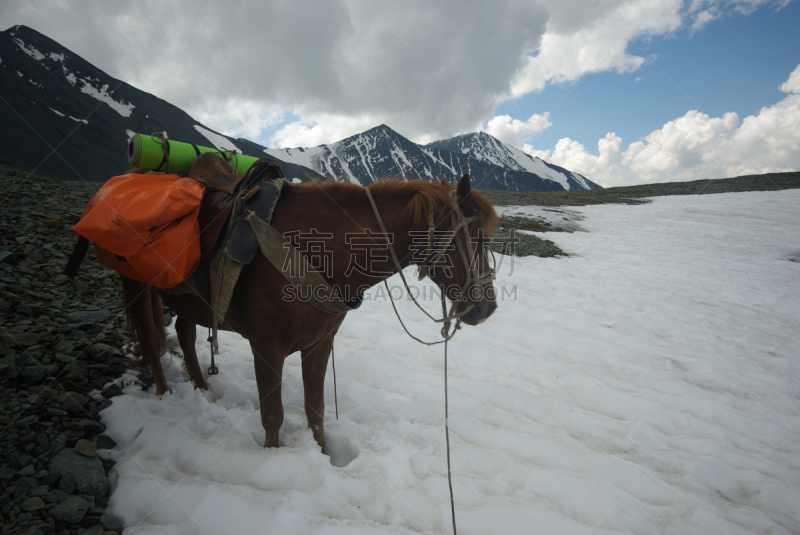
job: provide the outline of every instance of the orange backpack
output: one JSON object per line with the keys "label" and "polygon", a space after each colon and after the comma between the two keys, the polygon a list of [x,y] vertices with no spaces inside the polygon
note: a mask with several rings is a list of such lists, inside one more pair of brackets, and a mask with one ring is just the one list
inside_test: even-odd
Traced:
{"label": "orange backpack", "polygon": [[100,263],[127,277],[164,289],[176,286],[190,277],[200,262],[201,255],[198,217],[205,188],[193,179],[171,174],[128,174],[112,178],[97,192],[84,209],[80,221],[71,229],[77,234],[86,238],[95,245],[95,254]]}

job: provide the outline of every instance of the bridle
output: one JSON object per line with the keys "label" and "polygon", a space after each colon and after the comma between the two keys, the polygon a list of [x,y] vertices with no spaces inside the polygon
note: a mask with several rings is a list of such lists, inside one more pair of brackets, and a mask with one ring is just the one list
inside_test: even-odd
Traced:
{"label": "bridle", "polygon": [[[471,287],[482,286],[492,282],[496,277],[494,269],[489,267],[488,272],[480,273],[478,267],[478,258],[473,247],[472,239],[469,233],[469,224],[479,220],[479,216],[475,215],[466,217],[457,200],[457,193],[454,189],[447,194],[452,210],[450,214],[451,224],[448,230],[449,239],[436,250],[434,240],[435,226],[433,218],[433,206],[431,201],[427,199],[427,206],[429,253],[425,260],[419,265],[419,275],[418,280],[422,280],[426,276],[430,277],[430,272],[441,259],[454,241],[467,275],[463,284],[457,292],[457,302],[464,301],[463,291]],[[460,230],[465,236],[463,242],[456,239]],[[494,253],[489,249],[492,256],[492,261],[494,266]]]}
{"label": "bridle", "polygon": [[[496,278],[495,270],[491,267],[483,275],[479,272],[477,260],[469,232],[469,224],[480,219],[477,215],[467,217],[459,205],[456,189],[446,193],[451,206],[450,219],[450,226],[447,230],[449,238],[436,249],[434,237],[436,229],[434,219],[434,210],[432,202],[428,199],[426,205],[427,213],[429,252],[425,259],[419,266],[419,281],[430,274],[435,265],[442,260],[446,251],[450,249],[454,240],[466,273],[465,281],[456,292],[456,299],[452,302],[451,309],[447,311],[444,290],[442,294],[442,303],[443,317],[439,319],[433,317],[419,304],[410,289],[376,204],[369,189],[364,188],[382,232],[386,239],[391,256],[408,294],[417,307],[436,323],[443,323],[442,336],[448,340],[460,326],[460,318],[477,306],[474,301],[465,297],[465,293],[472,287],[486,285]],[[464,310],[456,312],[457,306],[466,300],[468,304]],[[456,320],[456,327],[449,333],[451,320]],[[464,240],[457,240],[459,232],[463,232]],[[491,253],[494,264],[494,253],[489,249]],[[475,258],[474,263],[469,260]],[[424,343],[409,333],[414,338]]]}
{"label": "bridle", "polygon": [[[454,535],[456,531],[455,508],[453,496],[450,463],[449,418],[447,379],[447,352],[448,342],[461,326],[461,318],[477,306],[474,300],[468,299],[467,307],[460,312],[456,312],[457,305],[463,302],[467,291],[476,286],[482,286],[494,280],[496,276],[494,267],[489,267],[487,272],[481,274],[478,269],[478,257],[474,255],[474,251],[468,225],[480,219],[477,215],[466,217],[458,202],[457,190],[450,190],[447,195],[451,208],[450,217],[449,238],[439,249],[435,249],[435,232],[434,209],[432,201],[426,197],[429,253],[425,259],[419,266],[419,281],[426,276],[431,277],[431,271],[449,249],[454,240],[465,269],[466,275],[465,281],[456,292],[456,297],[448,313],[446,306],[446,291],[442,291],[441,299],[443,317],[439,319],[434,318],[419,304],[410,289],[376,204],[369,189],[365,188],[366,193],[383,234],[396,268],[410,297],[417,307],[436,323],[443,323],[441,333],[443,340],[432,342],[423,341],[409,332],[402,320],[392,299],[386,279],[384,281],[390,301],[397,317],[407,334],[416,341],[428,346],[444,343],[444,365],[445,421],[447,456],[448,482],[450,493],[451,511]],[[494,254],[489,248],[492,258],[492,266],[496,266]],[[463,233],[463,242],[457,239],[459,232]],[[456,320],[454,328],[450,330],[451,320]],[[470,262],[470,258],[475,258],[475,262]]]}

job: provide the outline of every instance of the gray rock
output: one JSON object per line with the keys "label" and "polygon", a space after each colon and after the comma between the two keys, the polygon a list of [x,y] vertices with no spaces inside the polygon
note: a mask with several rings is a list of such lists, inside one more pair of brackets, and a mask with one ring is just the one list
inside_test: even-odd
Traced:
{"label": "gray rock", "polygon": [[104,398],[109,399],[122,394],[123,392],[120,386],[114,383],[105,388],[101,393]]}
{"label": "gray rock", "polygon": [[16,473],[12,468],[0,468],[0,480],[2,480],[7,481],[12,479]]}
{"label": "gray rock", "polygon": [[34,488],[28,493],[32,496],[36,496],[40,497],[42,496],[46,496],[50,490],[48,486],[46,485],[41,485],[39,486]]}
{"label": "gray rock", "polygon": [[59,482],[59,490],[67,494],[72,494],[75,490],[75,478],[70,472],[62,476]]}
{"label": "gray rock", "polygon": [[74,285],[75,289],[82,293],[85,293],[89,291],[89,286],[84,281],[76,279],[74,282]]}
{"label": "gray rock", "polygon": [[61,490],[57,489],[54,489],[49,492],[45,498],[47,502],[52,504],[59,503],[64,500],[67,496],[67,494]]}
{"label": "gray rock", "polygon": [[95,456],[90,458],[77,454],[71,447],[62,451],[52,458],[49,464],[49,470],[61,475],[72,474],[75,480],[75,489],[76,493],[92,495],[98,498],[108,494],[108,481],[101,460]]}
{"label": "gray rock", "polygon": [[35,344],[38,340],[38,335],[35,333],[0,333],[0,341],[5,343],[12,347],[16,346],[27,347]]}
{"label": "gray rock", "polygon": [[114,356],[122,356],[121,351],[109,345],[101,343],[97,343],[92,346],[90,350],[91,354],[97,362],[103,363],[107,362]]}
{"label": "gray rock", "polygon": [[69,523],[76,523],[81,521],[89,508],[89,503],[81,497],[75,496],[70,496],[50,510],[49,513],[53,518]]}
{"label": "gray rock", "polygon": [[17,309],[17,313],[22,314],[28,315],[32,313],[32,309],[25,303],[23,302],[18,305]]}
{"label": "gray rock", "polygon": [[68,364],[75,360],[77,358],[76,357],[69,355],[68,355],[61,353],[56,353],[55,355],[55,359],[59,362],[63,364]]}
{"label": "gray rock", "polygon": [[88,374],[87,363],[77,359],[75,359],[65,366],[64,369],[65,374],[71,374],[76,372],[85,378]]}
{"label": "gray rock", "polygon": [[108,530],[115,531],[121,531],[124,526],[122,519],[110,513],[105,513],[101,516],[100,521]]}
{"label": "gray rock", "polygon": [[77,453],[86,457],[94,457],[96,454],[96,446],[94,443],[84,439],[80,439],[76,444],[74,450]]}
{"label": "gray rock", "polygon": [[13,252],[7,251],[3,251],[1,252],[0,253],[0,264],[7,262],[11,263],[15,260],[15,256]]}
{"label": "gray rock", "polygon": [[96,440],[96,445],[97,449],[112,449],[117,446],[116,442],[110,437],[106,435],[99,435]]}
{"label": "gray rock", "polygon": [[99,523],[86,530],[83,535],[103,535],[105,530],[104,531],[104,526]]}
{"label": "gray rock", "polygon": [[43,451],[49,451],[51,446],[49,439],[46,433],[41,433],[37,436],[36,440],[39,445]]}
{"label": "gray rock", "polygon": [[18,426],[27,426],[37,422],[39,418],[38,417],[37,415],[30,415],[25,417],[18,420],[17,423]]}
{"label": "gray rock", "polygon": [[93,323],[106,321],[110,316],[109,310],[103,309],[104,310],[75,312],[67,315],[67,321],[71,323],[77,323],[88,322]]}
{"label": "gray rock", "polygon": [[34,365],[30,366],[26,366],[23,372],[25,383],[29,385],[35,385],[39,383],[44,379],[45,375],[45,371],[43,367],[39,365]]}
{"label": "gray rock", "polygon": [[22,469],[17,472],[17,475],[21,477],[30,476],[35,474],[35,469],[32,465],[28,465]]}
{"label": "gray rock", "polygon": [[75,345],[75,341],[71,340],[67,338],[59,342],[53,347],[53,351],[57,353],[65,353],[72,350]]}
{"label": "gray rock", "polygon": [[27,512],[37,511],[45,508],[46,504],[41,498],[37,496],[38,497],[31,497],[24,500],[20,503],[20,508]]}
{"label": "gray rock", "polygon": [[63,409],[67,411],[78,409],[85,405],[89,400],[88,396],[81,394],[77,392],[67,392],[60,397],[59,401]]}
{"label": "gray rock", "polygon": [[56,455],[64,449],[66,445],[66,437],[63,435],[58,435],[51,443],[51,454]]}
{"label": "gray rock", "polygon": [[40,485],[35,478],[31,476],[25,476],[20,478],[17,482],[18,486],[29,491],[34,488]]}

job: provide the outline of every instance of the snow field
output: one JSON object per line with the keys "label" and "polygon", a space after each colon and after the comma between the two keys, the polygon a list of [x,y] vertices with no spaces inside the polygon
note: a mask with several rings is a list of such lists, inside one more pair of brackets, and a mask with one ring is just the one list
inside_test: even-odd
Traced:
{"label": "snow field", "polygon": [[[572,256],[554,259],[503,257],[496,285],[511,291],[492,318],[478,327],[464,327],[449,345],[450,433],[454,490],[459,533],[790,533],[800,531],[800,385],[800,330],[800,265],[797,261],[800,190],[656,198],[651,205],[573,207],[585,232],[547,234]],[[119,445],[110,508],[126,520],[126,533],[449,533],[451,528],[444,445],[443,346],[426,348],[406,337],[379,285],[344,323],[335,342],[339,419],[334,418],[333,379],[330,370],[326,381],[326,437],[330,456],[322,455],[305,424],[299,354],[288,357],[283,372],[284,419],[280,448],[264,450],[252,358],[246,340],[221,332],[220,375],[211,378],[209,392],[194,391],[177,358],[164,358],[172,393],[159,398],[131,383],[102,415],[109,433]],[[397,305],[411,332],[435,341],[438,329],[408,301]],[[196,345],[204,369],[210,359],[202,331]],[[429,300],[428,310],[438,311],[438,302]]]}

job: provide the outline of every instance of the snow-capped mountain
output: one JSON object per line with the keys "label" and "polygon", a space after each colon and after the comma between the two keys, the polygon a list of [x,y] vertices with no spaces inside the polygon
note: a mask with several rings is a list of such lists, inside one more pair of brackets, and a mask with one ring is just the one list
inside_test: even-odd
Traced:
{"label": "snow-capped mountain", "polygon": [[[131,132],[144,133],[167,131],[170,138],[199,145],[230,149],[236,148],[251,156],[264,156],[263,147],[224,136],[203,125],[175,106],[112,77],[51,39],[26,26],[16,26],[0,32],[0,141],[0,163],[64,178],[104,181],[129,169],[126,155],[127,141]],[[289,164],[282,166],[287,177],[306,180],[320,176],[309,169]]]}
{"label": "snow-capped mountain", "polygon": [[583,176],[546,162],[540,158],[529,155],[518,148],[504,143],[484,132],[461,135],[447,139],[431,143],[426,147],[442,149],[463,154],[475,159],[509,169],[532,173],[538,176],[561,184],[564,190],[597,189],[601,187]]}
{"label": "snow-capped mountain", "polygon": [[428,179],[446,177],[452,181],[469,171],[475,186],[480,189],[495,189],[515,191],[553,191],[600,188],[584,177],[530,156],[518,149],[505,144],[485,133],[464,135],[422,146],[414,143],[385,125],[382,125],[335,143],[309,148],[267,149],[267,153],[281,160],[308,167],[325,176],[333,178],[345,178],[355,183],[366,185],[380,177],[393,176]]}
{"label": "snow-capped mountain", "polygon": [[128,169],[126,154],[127,140],[132,133],[168,132],[171,139],[222,149],[237,149],[245,154],[258,157],[268,154],[281,161],[285,176],[303,181],[320,177],[343,178],[364,185],[384,176],[431,179],[446,177],[452,181],[469,171],[476,188],[518,191],[559,191],[600,187],[584,177],[532,157],[485,134],[470,134],[421,146],[416,144],[384,125],[334,143],[313,148],[269,149],[245,139],[234,139],[218,133],[203,125],[175,106],[112,77],[51,39],[26,26],[16,26],[0,32],[0,82],[2,89],[0,111],[0,163],[70,179],[103,181]]}

